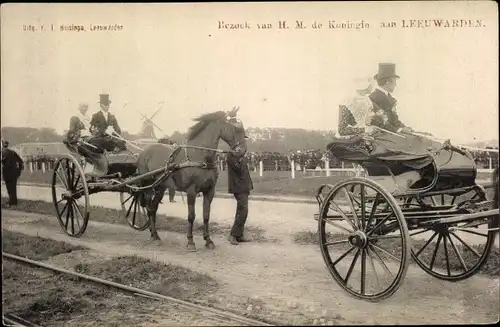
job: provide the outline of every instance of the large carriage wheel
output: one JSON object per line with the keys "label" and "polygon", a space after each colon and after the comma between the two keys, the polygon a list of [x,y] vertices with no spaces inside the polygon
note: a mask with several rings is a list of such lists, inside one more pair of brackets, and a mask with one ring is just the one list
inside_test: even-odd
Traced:
{"label": "large carriage wheel", "polygon": [[[425,228],[420,226],[414,229],[410,233],[413,245],[411,252],[412,257],[419,266],[430,275],[440,279],[454,282],[466,279],[477,273],[487,261],[495,241],[497,233],[494,229],[498,227],[497,217],[481,218],[453,224],[442,224]],[[442,195],[422,198],[420,202],[428,205],[427,210],[431,210],[439,208],[444,208],[467,201],[486,201],[485,191],[478,187],[465,194],[458,196]],[[409,198],[406,202],[414,205],[418,201]]]}
{"label": "large carriage wheel", "polygon": [[80,237],[85,231],[87,227],[89,218],[88,205],[89,207],[89,193],[85,175],[82,168],[77,159],[70,155],[59,159],[55,165],[52,178],[52,196],[58,220],[64,232],[70,236],[75,237]]}
{"label": "large carriage wheel", "polygon": [[147,229],[150,225],[150,221],[148,217],[146,208],[141,205],[140,198],[142,193],[138,191],[131,191],[131,193],[120,193],[120,200],[122,211],[127,222],[132,228],[139,231],[143,231]]}
{"label": "large carriage wheel", "polygon": [[[321,206],[318,224],[318,230],[320,246],[324,260],[332,276],[347,292],[356,297],[368,300],[381,300],[390,296],[399,288],[406,274],[408,268],[409,248],[409,235],[406,223],[400,208],[394,197],[375,182],[364,178],[352,178],[336,184],[325,198]],[[327,227],[333,229],[327,232]]]}

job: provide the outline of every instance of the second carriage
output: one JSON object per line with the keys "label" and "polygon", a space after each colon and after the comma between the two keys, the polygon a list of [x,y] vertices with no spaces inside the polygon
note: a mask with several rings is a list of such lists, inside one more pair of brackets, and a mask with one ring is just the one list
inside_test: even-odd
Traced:
{"label": "second carriage", "polygon": [[[79,237],[86,231],[90,214],[90,195],[102,192],[119,193],[121,211],[128,224],[135,230],[142,231],[148,228],[150,223],[145,207],[141,200],[141,196],[145,189],[151,188],[167,179],[173,170],[168,164],[163,168],[141,175],[137,174],[136,159],[134,153],[115,154],[111,153],[103,153],[99,159],[100,166],[89,173],[84,170],[87,164],[82,152],[83,144],[77,144],[71,148],[71,154],[67,154],[58,159],[54,167],[52,179],[52,197],[58,219],[63,231],[70,236]],[[150,185],[144,186],[142,182],[152,177],[155,181]],[[173,152],[173,157],[179,152]]]}
{"label": "second carriage", "polygon": [[[142,231],[150,227],[152,239],[159,239],[155,225],[157,209],[165,192],[169,187],[184,192],[194,201],[198,193],[203,193],[204,237],[207,246],[213,248],[213,242],[210,238],[208,226],[211,202],[214,194],[218,173],[215,158],[216,153],[238,152],[245,147],[245,136],[243,124],[236,116],[239,106],[229,111],[219,111],[203,115],[195,119],[196,123],[189,129],[186,145],[173,145],[154,143],[143,149],[117,135],[113,136],[128,144],[128,150],[122,153],[102,152],[94,146],[83,139],[79,139],[74,143],[65,142],[71,153],[62,157],[56,162],[52,179],[52,197],[58,219],[63,231],[73,237],[79,237],[85,232],[89,219],[90,195],[103,192],[119,193],[122,212],[129,225],[136,230]],[[194,218],[194,206],[188,206],[188,249],[195,250],[192,233]],[[231,150],[226,151],[218,150],[219,140],[226,142]],[[94,171],[85,173],[84,168],[88,160],[93,163]]]}
{"label": "second carriage", "polygon": [[372,135],[355,135],[334,141],[326,147],[337,158],[357,163],[364,167],[368,176],[345,179],[333,185],[325,184],[318,189],[316,198],[319,205],[319,211],[316,215],[320,247],[324,261],[331,275],[342,288],[355,297],[375,301],[390,297],[400,287],[409,267],[410,257],[427,273],[439,279],[454,282],[466,279],[476,274],[485,264],[498,238],[499,222],[498,197],[498,169],[494,172],[493,183],[482,185],[476,184],[477,170],[473,157],[467,152],[446,142],[439,142],[422,136],[394,134],[379,131]]}

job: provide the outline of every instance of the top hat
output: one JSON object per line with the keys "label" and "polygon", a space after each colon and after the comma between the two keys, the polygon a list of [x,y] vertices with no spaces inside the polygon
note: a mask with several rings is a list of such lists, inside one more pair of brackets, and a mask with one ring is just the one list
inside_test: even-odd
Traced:
{"label": "top hat", "polygon": [[395,64],[391,63],[379,63],[378,73],[374,76],[374,79],[378,80],[386,78],[397,77],[395,78],[399,78],[401,77],[396,74],[395,68]]}
{"label": "top hat", "polygon": [[99,103],[101,104],[108,105],[111,103],[111,100],[109,100],[109,94],[101,94],[99,95],[100,99]]}

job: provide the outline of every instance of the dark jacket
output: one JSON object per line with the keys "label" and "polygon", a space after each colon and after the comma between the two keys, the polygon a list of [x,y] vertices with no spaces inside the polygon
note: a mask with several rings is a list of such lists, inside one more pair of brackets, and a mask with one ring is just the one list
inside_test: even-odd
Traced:
{"label": "dark jacket", "polygon": [[79,138],[81,134],[81,130],[85,129],[85,125],[84,124],[80,119],[80,118],[76,116],[72,116],[70,120],[70,127],[67,133],[67,139],[71,141],[73,141]]}
{"label": "dark jacket", "polygon": [[354,127],[351,126],[356,126],[357,123],[354,117],[346,105],[342,105],[340,106],[339,107],[339,114],[338,131],[340,135],[352,135],[362,133],[364,130],[364,128],[360,128]]}
{"label": "dark jacket", "polygon": [[249,192],[253,189],[253,185],[248,168],[248,159],[245,157],[239,157],[234,155],[230,153],[227,157],[228,181],[228,192],[232,194],[251,193]]}
{"label": "dark jacket", "polygon": [[100,111],[92,115],[91,122],[91,128],[95,128],[96,129],[98,134],[101,135],[105,135],[105,132],[108,126],[113,126],[114,130],[119,134],[121,134],[121,130],[118,124],[116,117],[112,114],[108,112],[108,120],[107,122],[102,111]]}
{"label": "dark jacket", "polygon": [[19,177],[21,172],[24,168],[24,165],[23,161],[18,154],[14,151],[8,148],[2,148],[2,172],[4,181],[13,180]]}
{"label": "dark jacket", "polygon": [[400,128],[406,127],[400,120],[397,113],[393,109],[398,101],[392,97],[390,97],[383,92],[377,89],[375,89],[369,96],[373,104],[373,109],[375,114],[372,119],[371,124],[390,131],[395,132]]}

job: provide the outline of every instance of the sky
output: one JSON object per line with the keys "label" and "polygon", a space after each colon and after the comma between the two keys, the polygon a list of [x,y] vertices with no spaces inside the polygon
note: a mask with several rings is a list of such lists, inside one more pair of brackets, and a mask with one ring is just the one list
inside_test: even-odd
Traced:
{"label": "sky", "polygon": [[[60,132],[68,128],[70,119],[80,102],[89,103],[91,113],[98,111],[99,93],[110,93],[111,109],[123,129],[136,134],[142,127],[140,112],[149,116],[164,102],[154,121],[167,135],[176,130],[185,132],[197,115],[239,106],[239,115],[246,127],[279,127],[336,130],[338,120],[338,107],[356,88],[354,80],[367,79],[376,73],[379,62],[393,62],[400,77],[394,95],[398,100],[398,112],[402,121],[416,130],[430,132],[439,137],[465,142],[488,140],[498,137],[498,17],[496,2],[392,2],[340,2],[142,4],[3,4],[1,11],[1,126],[51,127]],[[483,27],[441,28],[401,28],[402,19],[459,19],[482,20]],[[329,29],[328,21],[370,24],[368,29]],[[115,24],[124,26],[121,31],[89,31],[90,25]],[[250,30],[218,29],[219,22],[249,24]],[[86,32],[59,31],[60,24],[83,25]],[[22,26],[30,24],[38,29],[44,24],[44,31],[24,31]],[[396,22],[395,28],[381,28],[381,22]],[[278,21],[286,21],[290,29],[278,29]],[[273,24],[273,29],[258,29],[257,24]],[[303,21],[305,29],[295,29],[296,20]],[[314,21],[324,24],[320,30],[311,28]]]}

